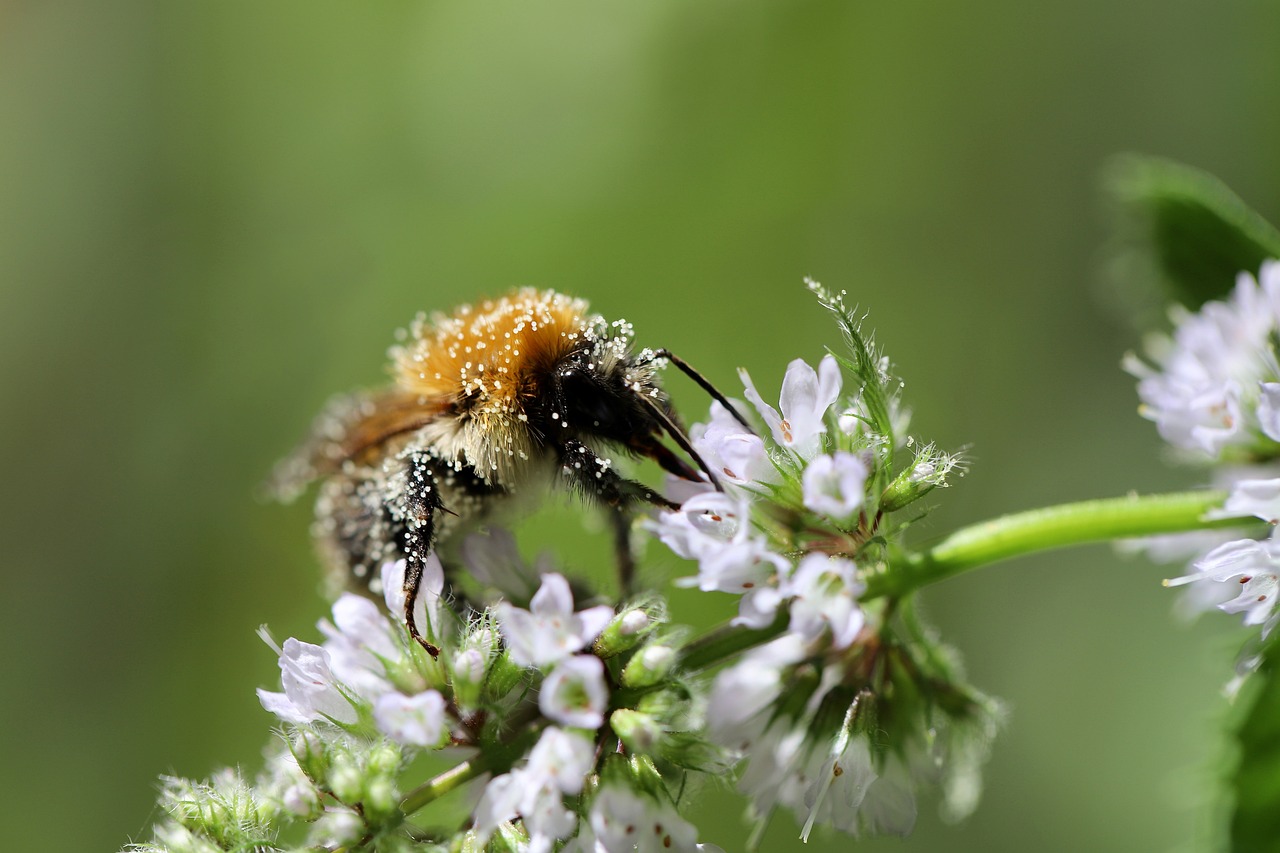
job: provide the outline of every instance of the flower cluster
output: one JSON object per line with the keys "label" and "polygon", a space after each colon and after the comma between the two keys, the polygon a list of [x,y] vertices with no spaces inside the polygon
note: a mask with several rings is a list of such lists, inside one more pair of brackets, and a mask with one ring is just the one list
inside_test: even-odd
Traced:
{"label": "flower cluster", "polygon": [[[884,547],[900,530],[892,514],[945,483],[958,460],[906,435],[908,416],[897,400],[898,384],[838,297],[811,282],[811,287],[840,318],[854,357],[845,364],[860,382],[853,395],[842,398],[841,361],[827,354],[815,368],[801,360],[792,361],[783,377],[778,409],[766,402],[747,373],[742,374],[746,397],[767,429],[755,435],[720,404],[713,405],[709,423],[692,427],[693,446],[724,482],[723,491],[706,485],[689,496],[677,511],[662,513],[651,527],[676,554],[697,563],[697,575],[683,581],[700,589],[740,596],[734,624],[753,630],[781,629],[778,639],[751,651],[715,678],[706,710],[707,733],[744,765],[738,786],[751,800],[751,812],[762,821],[780,806],[792,811],[806,838],[815,825],[828,825],[855,834],[907,834],[915,823],[917,785],[942,780],[946,810],[959,817],[976,804],[976,772],[1000,717],[997,704],[963,684],[948,653],[913,620],[894,619],[890,605],[864,606],[865,579],[883,571],[894,557]],[[894,457],[908,447],[915,455],[905,466]]]}
{"label": "flower cluster", "polygon": [[1280,397],[1280,368],[1276,349],[1280,336],[1280,261],[1264,262],[1257,278],[1242,272],[1226,301],[1209,301],[1195,313],[1177,308],[1173,313],[1175,328],[1171,336],[1155,337],[1149,344],[1150,365],[1130,355],[1124,364],[1137,378],[1142,414],[1155,422],[1162,437],[1189,459],[1221,465],[1214,477],[1229,493],[1226,502],[1212,517],[1241,520],[1241,529],[1233,531],[1209,531],[1162,538],[1145,547],[1156,558],[1191,559],[1191,573],[1166,581],[1167,586],[1193,586],[1192,608],[1216,607],[1226,613],[1242,613],[1245,625],[1261,625],[1264,638],[1280,620],[1276,605],[1280,571],[1280,545],[1273,532],[1280,518]]}
{"label": "flower cluster", "polygon": [[[692,447],[715,475],[700,483],[672,482],[667,493],[681,504],[645,522],[645,527],[695,568],[682,582],[711,594],[738,595],[738,613],[730,624],[697,638],[672,623],[656,592],[606,605],[544,558],[532,566],[520,559],[510,534],[496,530],[472,534],[459,549],[472,589],[457,589],[436,556],[427,561],[413,610],[416,627],[435,653],[412,641],[403,627],[405,561],[387,562],[373,585],[383,602],[349,592],[338,598],[316,644],[291,638],[278,647],[281,689],[257,692],[283,730],[262,776],[252,783],[230,773],[200,784],[175,779],[166,789],[167,820],[146,850],[313,849],[626,853],[633,851],[714,851],[680,810],[699,776],[736,774],[751,815],[763,822],[780,808],[792,812],[804,838],[820,825],[856,834],[907,833],[915,822],[917,788],[941,783],[946,811],[959,817],[977,802],[977,773],[1000,716],[997,705],[965,684],[951,653],[920,625],[910,598],[868,592],[900,560],[901,510],[946,482],[958,460],[906,435],[907,414],[898,401],[899,384],[839,297],[810,284],[841,325],[851,356],[790,363],[776,409],[742,373],[747,407],[732,412],[719,402],[690,432]],[[415,822],[416,813],[462,785],[471,785],[469,817],[455,830]]]}
{"label": "flower cluster", "polygon": [[1280,450],[1280,370],[1274,349],[1275,337],[1280,330],[1280,262],[1264,263],[1257,279],[1248,273],[1241,273],[1227,301],[1209,301],[1195,314],[1178,307],[1173,312],[1175,327],[1172,337],[1157,336],[1149,342],[1148,352],[1154,367],[1131,355],[1125,359],[1126,368],[1139,379],[1138,391],[1142,402],[1142,414],[1155,422],[1162,437],[1174,447],[1197,456],[1218,461],[1238,461],[1274,457]]}

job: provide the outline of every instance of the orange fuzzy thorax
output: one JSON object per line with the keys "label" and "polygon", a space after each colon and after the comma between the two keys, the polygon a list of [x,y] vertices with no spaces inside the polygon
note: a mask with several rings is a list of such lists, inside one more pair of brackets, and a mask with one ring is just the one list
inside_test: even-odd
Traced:
{"label": "orange fuzzy thorax", "polygon": [[460,307],[452,315],[434,314],[429,320],[420,316],[410,328],[411,340],[392,350],[392,371],[399,387],[425,398],[458,400],[469,396],[482,408],[508,409],[514,405],[522,388],[528,388],[530,376],[559,360],[583,340],[600,318],[587,316],[588,302],[552,291],[524,288],[506,296]]}

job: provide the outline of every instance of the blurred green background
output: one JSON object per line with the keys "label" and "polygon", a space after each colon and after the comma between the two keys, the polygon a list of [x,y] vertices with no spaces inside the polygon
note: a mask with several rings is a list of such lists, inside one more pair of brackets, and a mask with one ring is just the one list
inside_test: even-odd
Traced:
{"label": "blurred green background", "polygon": [[[309,507],[260,504],[254,489],[331,392],[381,381],[384,348],[413,314],[523,284],[559,287],[635,324],[642,344],[672,347],[727,389],[742,365],[773,395],[789,358],[816,358],[837,335],[800,284],[809,273],[863,305],[906,382],[918,433],[947,447],[971,446],[972,472],[938,499],[924,537],[1000,512],[1058,501],[1194,484],[1198,473],[1170,469],[1117,361],[1139,334],[1109,306],[1100,278],[1108,227],[1096,187],[1107,156],[1128,149],[1168,155],[1213,171],[1274,221],[1280,217],[1280,6],[1259,2],[894,3],[560,2],[497,3],[0,0],[0,354],[4,559],[0,805],[6,849],[106,851],[148,834],[158,773],[202,775],[227,762],[255,767],[270,724],[252,689],[277,684],[276,662],[253,629],[310,638],[324,609],[308,539]],[[1218,696],[1243,633],[1230,617],[1177,625],[1158,568],[1096,548],[1001,565],[929,591],[925,604],[980,686],[1010,702],[1012,719],[996,746],[980,811],[960,827],[942,826],[927,803],[913,838],[865,843],[865,850],[1199,850],[1218,817],[1211,792],[1226,705]],[[741,851],[738,800],[714,789],[699,799],[705,838]],[[800,850],[797,826],[782,814],[765,835],[764,851]],[[677,616],[710,621],[726,609],[680,594]],[[686,412],[702,411],[706,398],[675,377],[669,382]],[[831,834],[805,849],[848,849],[854,842]]]}

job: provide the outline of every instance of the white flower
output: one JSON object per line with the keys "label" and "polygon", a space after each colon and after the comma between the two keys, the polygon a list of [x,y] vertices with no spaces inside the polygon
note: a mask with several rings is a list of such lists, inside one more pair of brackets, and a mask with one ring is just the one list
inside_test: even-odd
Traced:
{"label": "white flower", "polygon": [[1257,415],[1261,431],[1269,438],[1275,441],[1280,441],[1280,382],[1262,382],[1259,386],[1259,397]]}
{"label": "white flower", "polygon": [[831,826],[856,835],[862,821],[859,813],[868,792],[879,776],[873,768],[869,739],[864,733],[842,733],[830,755],[821,757],[820,764],[804,793],[803,803],[795,804],[808,810],[801,837],[806,841],[815,823]]}
{"label": "white flower", "polygon": [[541,587],[531,600],[529,611],[501,601],[496,608],[497,617],[512,660],[523,666],[545,667],[580,650],[595,639],[615,615],[611,607],[599,606],[575,613],[572,593],[566,579],[558,573],[543,574]]}
{"label": "white flower", "polygon": [[718,477],[736,485],[777,482],[779,474],[770,459],[763,439],[746,429],[719,401],[711,403],[710,420],[707,424],[694,424],[688,433],[693,447]]}
{"label": "white flower", "polygon": [[1280,523],[1280,479],[1244,479],[1234,483],[1228,498],[1222,508],[1206,513],[1208,518],[1231,518],[1249,516],[1254,516],[1274,526]]}
{"label": "white flower", "polygon": [[704,555],[712,553],[738,538],[745,538],[749,533],[749,505],[744,499],[731,496],[725,493],[712,491],[697,494],[685,501],[679,510],[662,512],[650,526],[667,546],[678,555],[686,559],[701,560]]}
{"label": "white flower", "polygon": [[1269,340],[1280,325],[1280,263],[1268,262],[1262,265],[1258,283],[1249,273],[1241,273],[1227,302],[1209,301],[1196,313],[1176,311],[1174,337],[1155,339],[1148,348],[1155,369],[1131,356],[1124,361],[1127,370],[1140,379],[1138,387],[1144,416],[1156,422],[1160,435],[1176,447],[1217,457],[1226,446],[1254,444],[1259,433],[1275,438],[1275,389],[1269,386],[1279,373]]}
{"label": "white flower", "polygon": [[537,784],[550,785],[567,794],[575,795],[581,793],[587,773],[593,768],[595,760],[595,747],[593,742],[583,734],[550,727],[543,732],[530,754],[525,770]]}
{"label": "white flower", "polygon": [[669,853],[694,853],[710,848],[696,843],[696,829],[681,817],[672,805],[635,792],[618,784],[606,784],[597,795],[590,812],[590,821],[596,844],[595,850],[605,853]]}
{"label": "white flower", "polygon": [[544,681],[539,691],[539,708],[546,717],[564,725],[577,728],[598,729],[603,723],[603,715],[608,706],[609,695],[604,678],[604,667],[602,661],[593,655],[573,655],[560,661]]}
{"label": "white flower", "polygon": [[738,371],[745,386],[745,396],[756,408],[771,430],[778,445],[792,450],[805,460],[811,459],[820,449],[821,435],[826,432],[825,415],[840,394],[841,382],[839,366],[834,357],[828,354],[822,359],[817,372],[800,358],[789,363],[783,382],[780,397],[781,414],[771,406],[764,402],[745,370]]}
{"label": "white flower", "polygon": [[[375,603],[363,597],[348,593],[342,595],[332,606],[332,621],[320,620],[317,628],[327,637],[322,647],[289,638],[279,652],[285,694],[257,691],[266,709],[291,722],[307,722],[327,716],[344,723],[354,723],[358,716],[351,702],[372,702],[395,688],[387,676],[388,666],[403,658],[404,648],[399,631]],[[265,632],[264,639],[275,646]]]}
{"label": "white flower", "polygon": [[837,520],[849,519],[863,504],[865,496],[865,485],[869,472],[868,465],[857,455],[841,451],[833,455],[821,455],[813,459],[803,471],[803,499],[805,506],[816,512],[826,514]]}
{"label": "white flower", "polygon": [[335,602],[332,609],[333,623],[323,620],[317,626],[327,638],[323,646],[330,656],[331,667],[338,680],[360,697],[370,701],[394,688],[386,677],[385,662],[399,660],[403,655],[403,647],[398,637],[398,631],[373,601],[347,592]]}
{"label": "white flower", "polygon": [[1216,548],[1194,564],[1197,573],[1165,581],[1167,586],[1176,586],[1197,581],[1211,581],[1221,584],[1229,584],[1232,591],[1239,590],[1235,597],[1217,604],[1218,608],[1228,613],[1243,613],[1245,625],[1263,624],[1263,637],[1267,635],[1280,619],[1275,613],[1278,588],[1280,584],[1280,543],[1274,539],[1260,540],[1245,539],[1227,543]]}
{"label": "white flower", "polygon": [[595,764],[595,747],[591,740],[581,735],[552,727],[543,732],[533,749],[525,766],[494,778],[488,784],[475,810],[475,827],[484,842],[504,822],[520,817],[530,836],[530,850],[542,851],[550,850],[555,840],[567,837],[577,826],[577,817],[563,806],[563,796],[580,794],[587,775]]}
{"label": "white flower", "polygon": [[358,718],[357,711],[338,688],[330,666],[330,654],[322,647],[290,638],[284,644],[279,660],[283,693],[270,692],[259,689],[257,693],[264,708],[287,722],[304,723],[326,718],[345,724],[354,724]]}
{"label": "white flower", "polygon": [[861,830],[872,835],[907,835],[913,830],[917,814],[917,808],[911,771],[901,759],[891,754],[886,758],[880,774],[871,784],[864,798],[858,814],[861,819]]}
{"label": "white flower", "polygon": [[[790,564],[784,557],[770,550],[764,537],[752,534],[749,519],[749,506],[745,500],[718,492],[698,494],[684,503],[680,511],[662,513],[652,525],[661,540],[680,556],[699,561],[699,572],[696,578],[677,580],[678,585],[697,585],[701,590],[751,594],[775,586],[777,577],[789,569]],[[770,622],[778,601],[767,595],[758,601],[744,602],[740,618],[757,627]]]}
{"label": "white flower", "polygon": [[442,745],[447,735],[445,724],[445,700],[436,690],[428,690],[413,696],[406,696],[398,692],[386,693],[375,701],[373,709],[374,720],[378,728],[390,738],[402,744],[413,746],[436,747]]}
{"label": "white flower", "polygon": [[708,702],[706,715],[709,737],[721,744],[744,752],[759,737],[770,719],[770,709],[777,701],[785,685],[783,676],[786,669],[804,657],[803,643],[798,636],[788,634],[744,654],[739,661],[723,669],[715,678]]}
{"label": "white flower", "polygon": [[864,625],[864,616],[856,601],[866,587],[855,579],[855,565],[849,560],[814,553],[806,555],[801,561],[793,574],[782,583],[781,592],[785,596],[793,599],[790,610],[790,631],[811,642],[817,639],[825,629],[830,629],[832,647],[839,649],[847,648],[854,640]]}
{"label": "white flower", "polygon": [[[444,585],[444,573],[439,557],[433,552],[428,557],[423,567],[423,571],[413,609],[414,623],[420,635],[429,639],[438,639],[440,635],[441,619],[441,597]],[[381,578],[386,605],[398,622],[402,621],[405,608],[405,588],[406,560],[401,559],[383,564],[381,571]]]}

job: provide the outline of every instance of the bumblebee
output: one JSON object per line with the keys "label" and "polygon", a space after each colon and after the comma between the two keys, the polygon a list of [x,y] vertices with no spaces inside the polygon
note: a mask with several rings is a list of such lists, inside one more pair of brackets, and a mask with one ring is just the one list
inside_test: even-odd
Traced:
{"label": "bumblebee", "polygon": [[[334,398],[316,420],[309,440],[277,468],[273,491],[285,500],[296,496],[313,480],[321,480],[313,531],[324,559],[339,576],[376,586],[377,567],[390,560],[406,559],[404,621],[411,637],[434,655],[436,650],[419,633],[411,614],[428,556],[517,496],[542,494],[561,485],[612,511],[622,585],[629,586],[634,569],[628,544],[631,515],[639,505],[676,507],[659,493],[618,473],[605,453],[615,450],[656,461],[666,471],[688,480],[720,484],[691,445],[656,375],[661,366],[673,363],[737,416],[723,396],[689,365],[666,350],[632,350],[632,325],[589,313],[588,302],[549,290],[527,288],[447,314],[420,315],[389,353],[393,380],[388,388]],[[689,461],[662,443],[665,435]]]}

